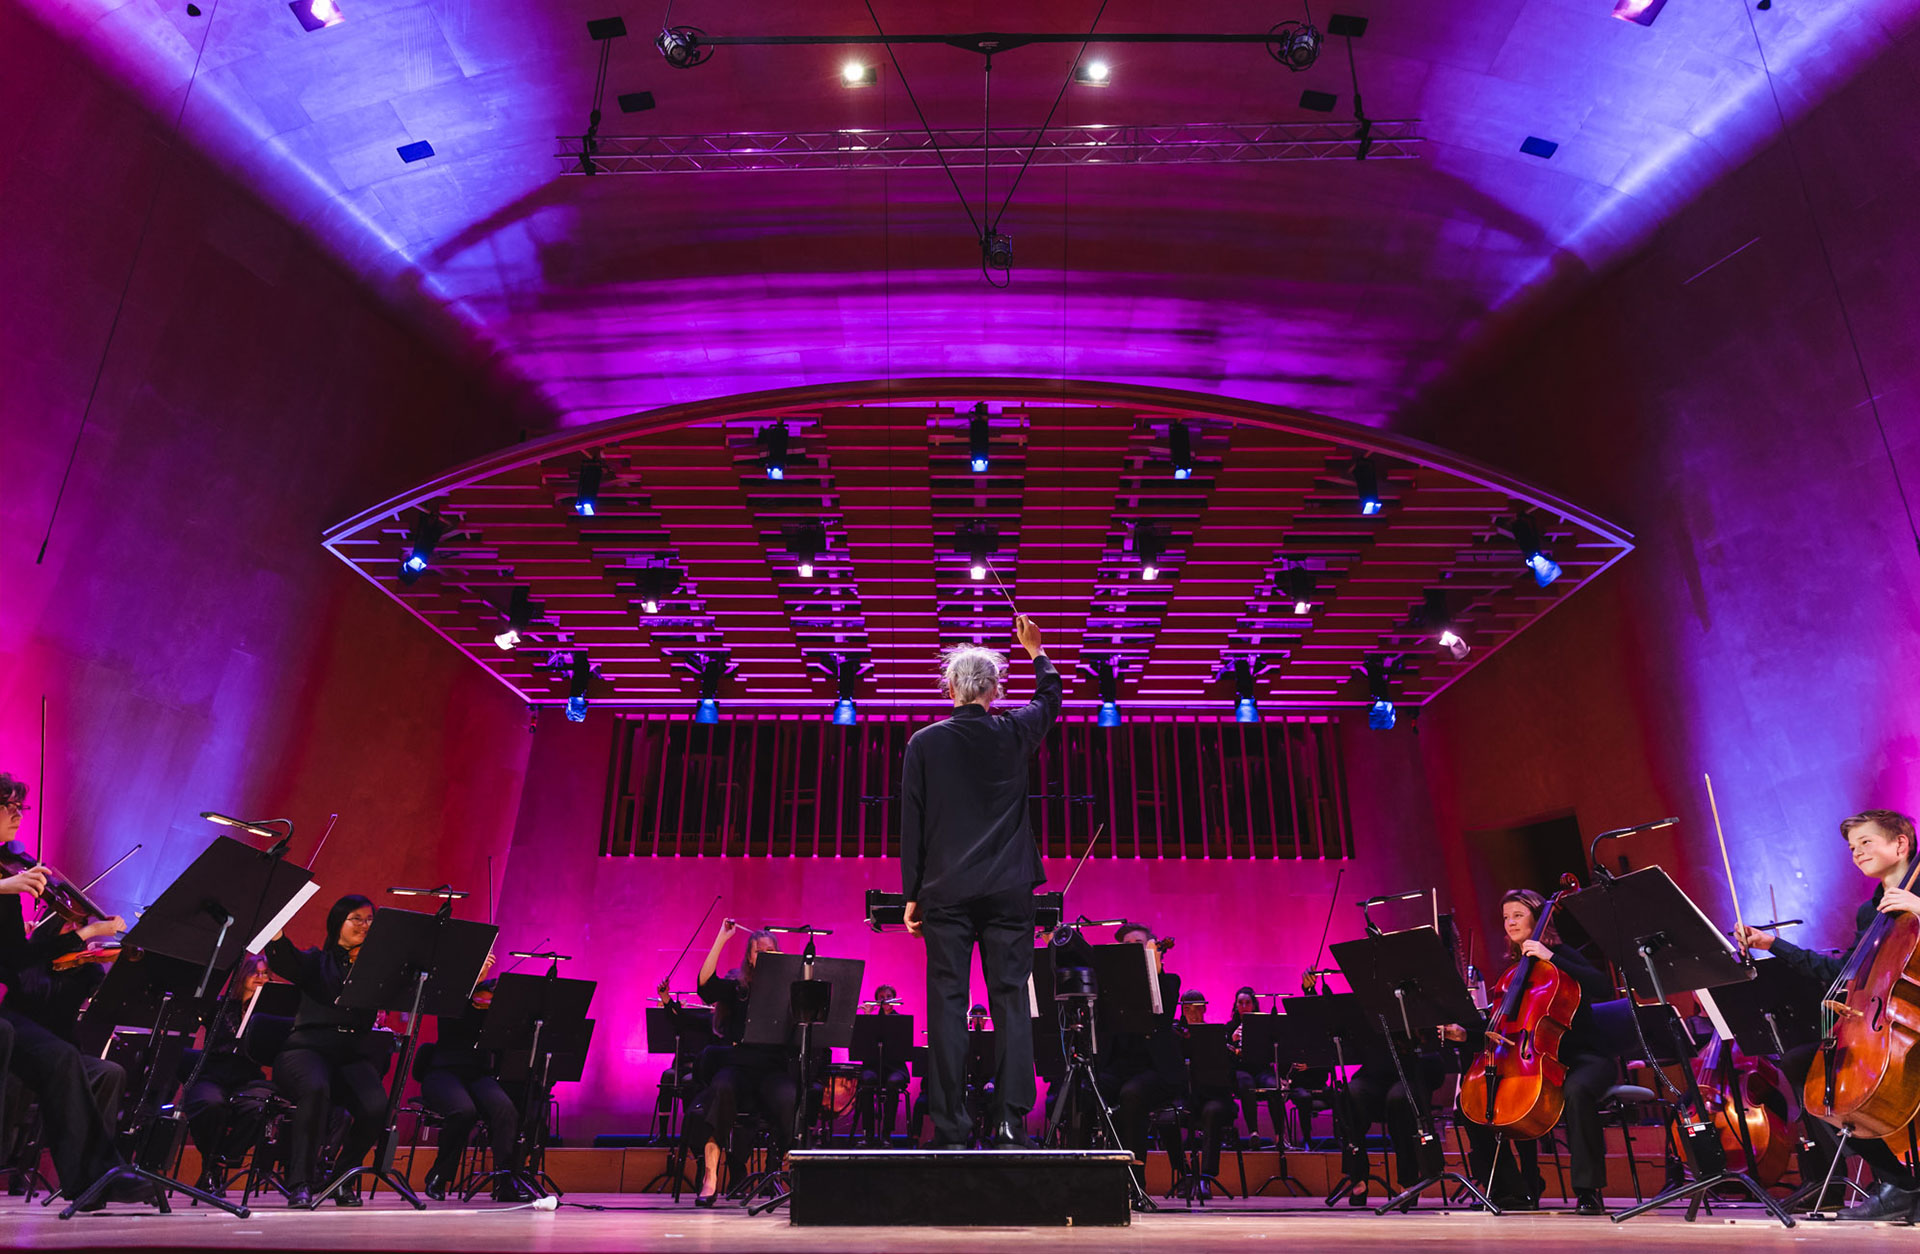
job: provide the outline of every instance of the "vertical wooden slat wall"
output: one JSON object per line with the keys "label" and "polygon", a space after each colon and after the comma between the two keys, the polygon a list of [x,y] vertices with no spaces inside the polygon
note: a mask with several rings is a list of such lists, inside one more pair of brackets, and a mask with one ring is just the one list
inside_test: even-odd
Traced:
{"label": "vertical wooden slat wall", "polygon": [[[1336,726],[1328,719],[1274,719],[1258,724],[1136,717],[1117,730],[1071,721],[1055,727],[1035,759],[1029,782],[1035,834],[1048,857],[1079,857],[1098,828],[1107,827],[1097,857],[1214,859],[1343,858],[1354,849]],[[605,856],[889,857],[898,855],[901,810],[897,781],[907,741],[924,719],[874,715],[849,728],[796,717],[742,716],[700,726],[681,716],[617,715],[598,847]]]}

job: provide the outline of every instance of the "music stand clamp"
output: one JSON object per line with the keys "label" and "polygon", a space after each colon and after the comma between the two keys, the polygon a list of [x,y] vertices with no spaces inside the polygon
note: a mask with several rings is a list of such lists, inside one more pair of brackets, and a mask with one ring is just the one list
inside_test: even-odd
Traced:
{"label": "music stand clamp", "polygon": [[[499,977],[477,1039],[478,1048],[498,1054],[500,1077],[505,1080],[526,1079],[524,1102],[520,1120],[521,1167],[516,1171],[493,1170],[472,1182],[465,1196],[470,1198],[488,1179],[498,1180],[501,1174],[539,1196],[564,1193],[544,1170],[551,1086],[563,1079],[578,1080],[590,1042],[594,1021],[587,1017],[597,982],[558,977],[557,966],[564,956],[552,955],[549,971],[543,975],[510,972]],[[565,1074],[555,1075],[556,1059]]]}
{"label": "music stand clamp", "polygon": [[[198,977],[194,1005],[210,986],[216,988],[213,972],[238,960],[240,948],[286,908],[314,878],[309,871],[283,862],[284,841],[263,852],[232,838],[218,837],[153,902],[126,935],[123,943],[191,965],[192,972],[174,971]],[[250,1210],[139,1165],[137,1161],[115,1165],[58,1214],[68,1220],[84,1206],[90,1206],[121,1180],[143,1181],[153,1187],[153,1204],[164,1214],[172,1212],[167,1195],[177,1191],[240,1218],[248,1218]],[[160,1002],[153,1038],[157,1050],[180,989],[167,989]],[[218,1043],[209,1039],[201,1065]],[[150,1092],[157,1079],[150,1071],[145,1088]],[[187,979],[181,989],[196,983]],[[147,1124],[148,1134],[158,1121]]]}
{"label": "music stand clamp", "polygon": [[408,1012],[400,1056],[389,1089],[384,1131],[374,1165],[353,1164],[343,1169],[313,1200],[317,1206],[365,1174],[387,1185],[417,1210],[426,1205],[393,1169],[398,1147],[398,1122],[404,1088],[410,1077],[421,1013],[456,1014],[465,1012],[499,929],[495,925],[453,918],[446,910],[431,915],[391,907],[377,912],[336,1003],[344,1008]]}
{"label": "music stand clamp", "polygon": [[[1755,969],[1658,865],[1609,879],[1600,880],[1561,903],[1604,954],[1627,975],[1632,989],[1665,1002],[1668,988],[1712,989],[1755,979]],[[1730,1171],[1692,1067],[1682,1067],[1687,1102],[1696,1116],[1693,1128],[1682,1127],[1682,1138],[1696,1179],[1612,1216],[1617,1224],[1685,1197],[1689,1203],[1685,1218],[1691,1223],[1708,1195],[1724,1184],[1742,1188],[1787,1228],[1795,1226],[1794,1218],[1746,1171]],[[1683,1040],[1684,1029],[1676,1015],[1670,1022],[1681,1057],[1691,1057],[1691,1042]]]}
{"label": "music stand clamp", "polygon": [[[1410,1078],[1395,1032],[1402,1033],[1410,1046],[1414,1031],[1470,1022],[1478,1015],[1445,941],[1433,928],[1417,928],[1331,945],[1331,951],[1365,1010],[1379,1023],[1414,1115],[1421,1149],[1434,1145],[1440,1152],[1438,1169],[1390,1199],[1375,1212],[1410,1211],[1428,1188],[1448,1182],[1459,1186],[1490,1215],[1503,1213],[1467,1175],[1445,1169],[1444,1149],[1439,1147],[1429,1105],[1430,1099]],[[1442,1190],[1442,1210],[1450,1204],[1448,1191]]]}

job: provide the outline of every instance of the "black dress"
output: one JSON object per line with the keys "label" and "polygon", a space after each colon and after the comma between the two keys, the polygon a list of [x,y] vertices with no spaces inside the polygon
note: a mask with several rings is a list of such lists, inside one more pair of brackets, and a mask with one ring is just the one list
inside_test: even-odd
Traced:
{"label": "black dress", "polygon": [[756,1113],[764,1117],[777,1155],[791,1146],[797,1103],[797,1084],[786,1047],[740,1044],[744,1032],[749,988],[737,971],[725,976],[714,975],[699,986],[699,996],[713,1008],[714,1035],[719,1043],[705,1051],[698,1070],[706,1084],[689,1105],[685,1127],[686,1144],[698,1150],[710,1139],[738,1154],[745,1148],[730,1145],[733,1131],[741,1113]]}
{"label": "black dress", "polygon": [[334,1104],[346,1108],[350,1122],[343,1148],[333,1167],[336,1174],[360,1165],[380,1138],[387,1100],[382,1081],[391,1057],[391,1039],[374,1031],[375,1011],[341,1008],[336,1003],[352,965],[347,952],[335,945],[302,950],[283,937],[268,944],[264,951],[271,970],[300,989],[301,1000],[292,1032],[272,1065],[275,1082],[295,1107],[287,1128],[288,1187],[313,1186],[318,1169],[318,1156]]}

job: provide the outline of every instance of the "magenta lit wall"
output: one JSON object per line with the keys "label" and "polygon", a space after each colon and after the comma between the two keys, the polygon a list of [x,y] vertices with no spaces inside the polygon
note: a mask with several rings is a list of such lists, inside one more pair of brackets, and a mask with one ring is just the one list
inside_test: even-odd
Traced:
{"label": "magenta lit wall", "polygon": [[[132,917],[214,834],[199,809],[293,817],[300,829],[293,856],[305,862],[333,811],[341,822],[316,867],[327,894],[451,878],[481,887],[486,853],[505,850],[527,750],[523,712],[498,688],[321,549],[323,526],[446,465],[512,440],[519,424],[476,383],[479,368],[451,363],[400,327],[289,225],[185,153],[167,162],[159,126],[10,4],[0,2],[0,223],[0,440],[7,483],[0,495],[0,769],[35,779],[41,697],[48,707],[47,786],[25,832],[44,822],[48,857],[83,880],[137,841],[146,849],[99,886],[101,902]],[[45,563],[35,560],[155,182],[165,179]],[[293,929],[303,940],[317,937],[320,910]]]}
{"label": "magenta lit wall", "polygon": [[[868,962],[867,993],[878,982],[894,983],[915,1015],[925,1010],[924,969],[920,943],[902,933],[873,934],[861,920],[866,888],[899,889],[898,861],[878,859],[694,859],[600,858],[597,852],[613,722],[611,716],[592,711],[582,726],[546,713],[535,738],[502,900],[503,941],[510,949],[546,945],[577,956],[564,973],[601,982],[593,1008],[599,1025],[584,1084],[561,1095],[567,1137],[645,1129],[664,1059],[646,1054],[643,1008],[716,893],[724,898],[673,982],[676,989],[690,989],[719,918],[729,913],[744,923],[807,923],[836,930],[820,942],[821,952]],[[1132,916],[1179,940],[1168,966],[1212,999],[1211,1017],[1221,1018],[1236,986],[1293,992],[1314,955],[1338,868],[1346,868],[1331,929],[1334,941],[1360,934],[1360,898],[1439,884],[1443,866],[1414,736],[1371,733],[1360,719],[1341,726],[1357,857],[1340,862],[1091,861],[1074,887],[1069,909],[1092,918]],[[1049,860],[1047,871],[1054,887],[1063,884],[1072,863]],[[722,961],[736,966],[743,943],[736,939]]]}
{"label": "magenta lit wall", "polygon": [[1812,197],[1811,218],[1786,148],[1776,145],[1667,224],[1649,248],[1575,304],[1527,326],[1409,426],[1409,432],[1490,461],[1618,520],[1638,536],[1634,555],[1444,695],[1424,724],[1423,745],[1441,830],[1449,836],[1573,807],[1587,833],[1672,813],[1685,819],[1669,843],[1630,847],[1636,859],[1679,863],[1681,882],[1729,924],[1731,911],[1701,776],[1711,772],[1747,918],[1772,909],[1811,921],[1794,939],[1835,945],[1851,940],[1851,911],[1867,887],[1843,856],[1836,820],[1863,807],[1920,808],[1920,709],[1911,698],[1920,667],[1920,560],[1812,225],[1823,227],[1892,450],[1911,495],[1920,484],[1920,258],[1911,209],[1920,197],[1920,152],[1907,128],[1920,82],[1920,38],[1907,37],[1794,131]]}

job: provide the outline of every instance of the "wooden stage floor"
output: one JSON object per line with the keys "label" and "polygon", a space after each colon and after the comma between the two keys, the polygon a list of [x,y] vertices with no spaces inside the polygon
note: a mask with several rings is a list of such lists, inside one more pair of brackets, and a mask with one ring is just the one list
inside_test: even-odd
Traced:
{"label": "wooden stage floor", "polygon": [[400,1251],[512,1254],[519,1252],[684,1251],[708,1254],[883,1254],[1004,1249],[1030,1254],[1064,1251],[1138,1251],[1142,1254],[1196,1254],[1249,1250],[1253,1242],[1285,1243],[1309,1251],[1375,1251],[1403,1254],[1437,1248],[1508,1253],[1523,1245],[1533,1254],[1590,1254],[1595,1249],[1752,1253],[1771,1250],[1913,1251],[1920,1233],[1903,1226],[1804,1221],[1790,1231],[1753,1213],[1726,1210],[1688,1225],[1678,1215],[1646,1216],[1621,1225],[1554,1210],[1495,1218],[1460,1212],[1381,1217],[1311,1201],[1220,1201],[1192,1211],[1171,1208],[1138,1217],[1125,1229],[891,1228],[793,1228],[782,1216],[751,1217],[735,1205],[704,1212],[655,1194],[573,1194],[556,1213],[521,1208],[434,1206],[416,1213],[388,1197],[360,1210],[296,1212],[271,1204],[245,1220],[183,1208],[166,1217],[148,1208],[117,1207],[62,1223],[49,1208],[0,1200],[0,1244],[13,1249],[117,1250],[327,1250],[366,1254]]}

